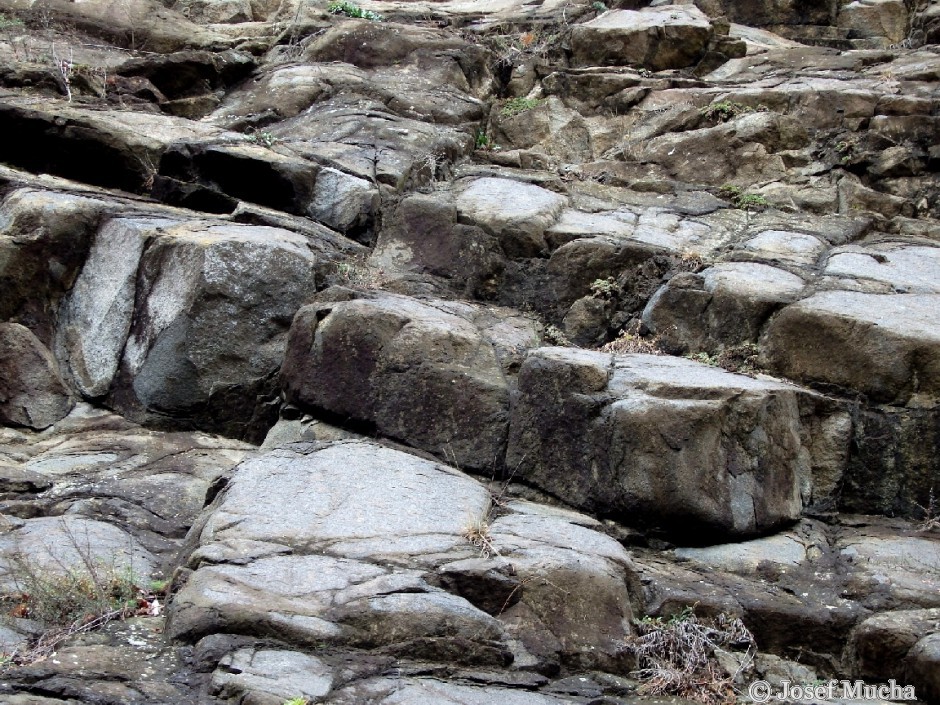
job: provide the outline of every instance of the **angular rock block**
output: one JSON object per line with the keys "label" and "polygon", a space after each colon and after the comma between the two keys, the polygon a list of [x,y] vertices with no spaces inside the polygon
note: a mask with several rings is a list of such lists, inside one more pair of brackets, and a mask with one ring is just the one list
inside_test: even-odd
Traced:
{"label": "angular rock block", "polygon": [[386,293],[356,294],[344,289],[330,289],[318,296],[318,302],[300,309],[293,323],[281,379],[289,400],[301,406],[328,412],[337,418],[368,424],[380,434],[436,454],[465,468],[492,468],[502,455],[509,421],[509,384],[506,374],[519,365],[521,352],[538,344],[538,325],[529,318],[503,310],[440,300],[422,300]]}
{"label": "angular rock block", "polygon": [[55,360],[49,351],[27,327],[14,323],[0,323],[0,423],[24,426],[38,430],[47,428],[67,415],[74,405],[71,394],[61,377]]}
{"label": "angular rock block", "polygon": [[704,13],[692,5],[671,5],[635,11],[623,10],[607,12],[588,22],[572,27],[571,41],[574,66],[620,65],[639,65],[654,71],[686,68],[695,65],[703,57],[714,30]]}
{"label": "angular rock block", "polygon": [[458,222],[475,225],[498,238],[508,257],[530,257],[537,256],[546,250],[545,231],[557,220],[568,200],[561,195],[538,186],[507,179],[486,177],[476,180],[456,198]]}
{"label": "angular rock block", "polygon": [[166,417],[235,436],[254,437],[266,430],[258,420],[263,411],[261,398],[272,395],[283,354],[289,322],[301,303],[313,292],[316,259],[304,236],[275,228],[140,218],[115,218],[100,229],[82,271],[63,305],[57,336],[57,351],[79,391],[88,399],[102,399],[133,420],[157,421]]}
{"label": "angular rock block", "polygon": [[899,610],[886,612],[869,617],[853,630],[846,648],[847,665],[853,677],[885,681],[892,678],[904,683],[908,656],[922,638],[928,635],[940,633],[940,609],[924,609],[920,610]]}
{"label": "angular rock block", "polygon": [[689,350],[708,350],[756,341],[765,322],[774,311],[798,298],[805,285],[803,279],[792,273],[760,263],[735,262],[718,264],[698,274],[682,274],[671,279],[650,299],[643,313],[643,322],[652,332],[657,334],[673,348]]}
{"label": "angular rock block", "polygon": [[45,345],[49,345],[53,336],[55,313],[61,299],[72,285],[83,264],[106,203],[100,200],[64,193],[27,188],[19,188],[6,195],[0,206],[0,320],[14,320],[28,327]]}
{"label": "angular rock block", "polygon": [[819,293],[787,307],[771,322],[763,340],[769,365],[774,371],[801,382],[830,385],[863,394],[871,401],[904,404],[917,397],[932,399],[940,395],[940,330],[936,316],[940,295],[932,294],[880,295],[846,291],[831,291]]}
{"label": "angular rock block", "polygon": [[656,526],[694,540],[761,534],[798,518],[803,506],[803,495],[811,484],[812,460],[799,405],[806,392],[781,382],[736,375],[682,358],[642,355],[615,356],[565,348],[543,348],[529,353],[518,375],[518,395],[514,402],[506,464],[521,478],[581,509]]}
{"label": "angular rock block", "polygon": [[857,38],[884,37],[889,44],[902,41],[907,35],[910,18],[908,10],[903,0],[855,0],[840,8],[838,23],[840,27],[850,30],[850,37]]}
{"label": "angular rock block", "polygon": [[[236,468],[229,485],[191,535],[196,546],[187,559],[193,573],[171,603],[168,632],[172,637],[194,641],[213,633],[272,636],[296,650],[328,645],[381,649],[385,654],[503,666],[514,658],[527,659],[532,665],[563,661],[596,667],[620,663],[619,643],[629,633],[632,610],[626,583],[633,567],[629,556],[617,542],[596,530],[597,523],[588,517],[522,502],[511,503],[491,525],[491,496],[483,485],[461,472],[371,442],[343,441],[327,444],[297,444],[252,458]],[[493,585],[492,572],[510,576],[516,587],[492,615],[467,599]]]}

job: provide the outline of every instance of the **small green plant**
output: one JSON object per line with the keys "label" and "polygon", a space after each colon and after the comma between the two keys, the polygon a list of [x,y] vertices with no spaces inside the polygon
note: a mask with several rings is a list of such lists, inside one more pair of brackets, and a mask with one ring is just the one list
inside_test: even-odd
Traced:
{"label": "small green plant", "polygon": [[499,114],[503,117],[513,117],[536,107],[542,102],[539,99],[520,97],[509,99],[502,107]]}
{"label": "small green plant", "polygon": [[733,207],[742,210],[760,210],[770,205],[766,198],[759,194],[746,192],[734,185],[727,184],[722,186],[719,192],[722,197],[728,199],[731,203]]}
{"label": "small green plant", "polygon": [[23,27],[25,23],[20,19],[0,12],[0,31]]}
{"label": "small green plant", "polygon": [[252,143],[263,146],[269,149],[273,148],[277,143],[279,141],[277,136],[267,131],[254,131],[247,134],[247,140]]}
{"label": "small green plant", "polygon": [[494,143],[491,137],[487,134],[485,130],[481,128],[476,132],[474,140],[475,149],[480,150],[497,150],[499,146]]}
{"label": "small green plant", "polygon": [[608,277],[605,279],[595,279],[590,286],[591,295],[595,298],[604,299],[611,299],[620,292],[620,288],[617,284],[616,280],[612,277]]}
{"label": "small green plant", "polygon": [[717,356],[704,352],[699,352],[695,353],[688,353],[683,357],[704,364],[715,367],[719,367]]}
{"label": "small green plant", "polygon": [[719,122],[726,122],[741,115],[756,112],[767,112],[767,107],[763,105],[759,105],[756,109],[734,101],[721,101],[711,104],[701,109],[700,112],[703,117],[709,120],[715,120]]}
{"label": "small green plant", "polygon": [[596,1],[591,3],[591,7],[594,11],[600,14],[609,11],[607,6],[604,2]]}
{"label": "small green plant", "polygon": [[337,15],[343,15],[352,18],[364,19],[374,21],[383,21],[382,15],[368,10],[363,10],[353,3],[342,1],[338,1],[329,3],[327,10],[330,14]]}
{"label": "small green plant", "polygon": [[292,698],[284,702],[283,705],[310,705],[310,701],[304,697],[295,697],[297,698]]}
{"label": "small green plant", "polygon": [[715,653],[718,649],[735,651],[741,655],[741,671],[749,666],[756,652],[754,637],[741,620],[722,613],[713,618],[698,618],[690,606],[679,613],[667,619],[659,617],[646,617],[634,621],[637,633],[624,644],[623,649],[636,656],[638,669],[634,674],[641,683],[637,694],[647,696],[675,696],[697,701],[709,705],[729,705],[737,700],[733,686],[737,673],[728,673],[720,666]]}
{"label": "small green plant", "polygon": [[735,199],[734,204],[737,209],[748,210],[760,209],[769,206],[769,203],[765,197],[759,194],[748,193],[744,193]]}

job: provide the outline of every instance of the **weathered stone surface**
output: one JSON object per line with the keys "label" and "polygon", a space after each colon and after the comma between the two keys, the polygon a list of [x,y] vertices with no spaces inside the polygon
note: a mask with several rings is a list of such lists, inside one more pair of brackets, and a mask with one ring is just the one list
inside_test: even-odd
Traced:
{"label": "weathered stone surface", "polygon": [[104,519],[131,535],[159,559],[159,567],[171,572],[180,542],[205,503],[213,483],[247,455],[252,446],[236,441],[189,433],[163,434],[142,429],[115,415],[92,409],[81,402],[69,416],[57,423],[54,429],[41,434],[24,432],[12,437],[0,434],[0,489],[3,493],[0,512],[11,517],[27,518],[63,514],[98,520]]}
{"label": "weathered stone surface", "polygon": [[850,36],[863,38],[876,37],[884,37],[889,44],[899,42],[907,36],[909,21],[908,9],[901,0],[856,0],[842,6],[839,11],[838,25],[851,31]]}
{"label": "weathered stone surface", "polygon": [[[892,667],[868,678],[896,677],[936,700],[935,627],[912,629],[899,612],[939,608],[932,496],[940,465],[932,298],[938,295],[940,72],[940,5],[889,0],[633,2],[489,0],[361,0],[384,20],[354,19],[302,0],[186,0],[39,4],[0,0],[0,125],[10,137],[1,147],[0,202],[0,328],[23,326],[57,357],[67,385],[86,401],[48,430],[0,426],[0,543],[46,535],[69,546],[54,520],[85,526],[95,556],[126,539],[163,578],[180,566],[175,554],[203,505],[211,503],[186,542],[169,631],[184,638],[182,651],[164,647],[161,616],[123,622],[57,646],[57,656],[3,672],[3,702],[209,705],[223,701],[277,705],[301,695],[329,703],[600,703],[637,699],[626,641],[633,614],[741,615],[764,653],[752,675],[795,683],[855,675],[853,660]],[[828,397],[759,376],[738,377],[677,358],[621,358],[587,351],[525,350],[566,336],[577,344],[707,351],[723,365],[742,360],[826,390]],[[153,425],[211,429],[266,442],[262,454],[233,471],[250,446],[193,432],[158,433],[88,405],[89,400]],[[521,481],[487,488],[453,469],[364,440],[378,435],[469,469]],[[308,303],[283,380],[291,400],[279,398],[276,379],[291,317]],[[0,649],[23,648],[39,627],[16,617],[0,633]],[[519,498],[590,508],[604,521]],[[870,511],[925,523],[846,514]],[[842,652],[854,633],[861,659]],[[634,562],[613,538],[636,547]]]}
{"label": "weathered stone surface", "polygon": [[877,530],[845,534],[836,545],[840,561],[853,567],[850,576],[848,593],[876,609],[908,609],[916,607],[931,608],[940,607],[940,581],[935,570],[940,563],[940,542],[935,537],[898,535]]}
{"label": "weathered stone surface", "polygon": [[537,255],[545,250],[545,230],[555,222],[567,200],[561,195],[536,186],[505,179],[483,178],[474,181],[456,199],[458,221],[478,226],[498,239],[507,255],[513,257]]}
{"label": "weathered stone surface", "polygon": [[499,277],[506,265],[499,239],[476,225],[458,224],[458,212],[450,196],[435,195],[413,195],[403,200],[396,210],[386,214],[370,261],[386,272],[402,271],[431,274],[451,281],[458,290],[470,295],[493,298],[498,288]]}
{"label": "weathered stone surface", "polygon": [[72,285],[81,267],[105,204],[101,200],[65,193],[20,187],[7,194],[0,206],[0,319],[16,321],[31,329],[44,344],[51,344],[56,310],[60,300]]}
{"label": "weathered stone surface", "polygon": [[789,533],[782,533],[773,536],[739,543],[725,544],[701,548],[682,548],[674,550],[676,557],[733,573],[751,574],[756,573],[758,569],[770,565],[784,569],[801,565],[807,560],[807,550],[804,540],[799,536]]}
{"label": "weathered stone surface", "polygon": [[508,429],[509,387],[506,375],[518,362],[521,351],[538,344],[538,329],[533,320],[496,309],[439,300],[421,301],[401,296],[381,293],[359,294],[331,289],[320,296],[318,302],[300,310],[293,324],[281,378],[289,400],[299,405],[328,412],[338,419],[349,419],[373,425],[377,432],[439,455],[463,467],[486,467],[500,458]]}
{"label": "weathered stone surface", "polygon": [[643,322],[652,332],[661,336],[676,350],[708,350],[750,342],[756,342],[767,320],[773,312],[798,298],[806,284],[800,276],[764,264],[736,262],[718,264],[698,274],[684,274],[673,278],[652,297],[643,312]]}
{"label": "weathered stone surface", "polygon": [[[274,636],[298,649],[325,643],[375,649],[405,658],[447,660],[500,666],[538,646],[542,632],[552,636],[554,650],[527,655],[536,664],[566,662],[608,667],[621,658],[616,644],[629,630],[630,603],[625,580],[633,566],[621,545],[593,529],[597,522],[579,515],[516,503],[500,509],[506,515],[490,520],[490,496],[482,485],[462,473],[372,443],[351,441],[316,445],[298,445],[259,456],[238,468],[224,493],[192,537],[198,543],[187,561],[194,571],[172,603],[169,630],[174,637],[192,640],[217,632]],[[459,567],[475,557],[480,566],[517,576],[516,600],[488,614],[460,595],[472,594],[473,573]],[[283,511],[288,504],[305,507],[301,514]],[[483,585],[493,584],[485,569],[480,574]],[[459,596],[442,590],[437,584],[458,590]],[[449,579],[462,574],[462,583]]]}
{"label": "weathered stone surface", "polygon": [[561,703],[584,702],[566,697],[495,687],[483,687],[444,682],[427,678],[413,678],[401,679],[381,678],[349,686],[339,691],[328,702],[334,705],[352,705],[363,701],[367,698],[372,702],[387,705],[408,703],[414,705],[485,705],[496,702],[512,705],[561,705]]}
{"label": "weathered stone surface", "polygon": [[38,576],[60,574],[70,571],[92,578],[91,570],[114,571],[118,573],[129,570],[140,584],[146,584],[155,569],[155,558],[129,534],[108,523],[75,516],[45,517],[15,522],[13,530],[0,537],[0,567],[2,571],[0,589],[4,593],[12,592],[31,575]]}
{"label": "weathered stone surface", "polygon": [[346,233],[366,226],[371,222],[378,205],[378,192],[367,180],[350,176],[334,169],[323,169],[317,176],[312,202],[307,210],[313,218],[333,229]]}
{"label": "weathered stone surface", "polygon": [[940,664],[940,633],[935,632],[922,638],[911,650],[908,657],[908,674],[909,682],[914,684],[918,697],[929,698],[936,698],[940,693],[940,680],[937,675]]}
{"label": "weathered stone surface", "polygon": [[528,481],[582,509],[649,522],[676,533],[709,532],[721,536],[748,536],[796,519],[802,509],[801,486],[809,483],[808,450],[801,441],[800,390],[785,384],[735,375],[683,359],[643,355],[616,356],[548,347],[528,354],[519,374],[519,394],[512,417],[506,463]]}
{"label": "weathered stone surface", "polygon": [[333,679],[330,669],[317,658],[289,651],[243,649],[226,656],[220,663],[212,678],[211,689],[214,694],[222,698],[228,698],[249,695],[244,702],[279,705],[292,698],[320,699],[331,690]]}
{"label": "weathered stone surface", "polygon": [[65,304],[58,332],[58,346],[78,389],[88,398],[107,398],[116,408],[136,419],[167,415],[190,419],[203,427],[252,438],[265,431],[262,405],[281,361],[290,317],[314,289],[316,259],[303,236],[273,228],[164,220],[114,219],[98,232],[92,251]]}
{"label": "weathered stone surface", "polygon": [[786,308],[769,324],[764,341],[768,362],[775,371],[796,380],[831,385],[862,393],[874,401],[903,403],[920,396],[935,398],[940,392],[940,372],[936,365],[940,331],[936,326],[935,309],[940,298],[933,294],[882,295],[840,291],[820,292]]}
{"label": "weathered stone surface", "polygon": [[38,429],[47,428],[65,416],[71,409],[74,402],[59,373],[57,364],[49,351],[28,328],[14,323],[0,323],[0,422]]}
{"label": "weathered stone surface", "polygon": [[905,610],[886,612],[868,618],[854,629],[846,649],[846,659],[853,675],[861,678],[883,680],[894,678],[900,682],[905,682],[906,658],[922,638],[930,634],[940,632],[940,610],[935,609]]}
{"label": "weathered stone surface", "polygon": [[574,26],[571,39],[574,63],[579,66],[612,64],[617,65],[637,65],[656,71],[694,66],[704,56],[706,47],[714,31],[706,16],[693,5],[669,5],[637,11],[621,10],[604,13],[592,21]]}

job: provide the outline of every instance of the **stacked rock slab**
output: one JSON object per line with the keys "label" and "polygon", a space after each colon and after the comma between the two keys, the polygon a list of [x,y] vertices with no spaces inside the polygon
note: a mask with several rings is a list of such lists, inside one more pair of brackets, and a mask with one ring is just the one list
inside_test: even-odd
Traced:
{"label": "stacked rock slab", "polygon": [[[477,481],[453,469],[369,442],[350,441],[327,444],[297,444],[250,459],[235,470],[231,482],[193,534],[187,565],[193,571],[172,604],[169,635],[198,643],[196,651],[221,648],[220,638],[237,645],[241,635],[275,638],[291,652],[285,655],[236,652],[213,675],[213,689],[224,695],[262,690],[286,700],[295,681],[261,683],[229,674],[245,659],[286,659],[302,668],[305,694],[315,683],[326,692],[342,682],[330,657],[310,658],[311,650],[371,649],[379,663],[393,663],[396,658],[449,662],[469,667],[516,666],[550,672],[562,663],[609,670],[623,658],[617,644],[630,632],[629,557],[619,544],[596,530],[597,522],[584,516],[518,501],[495,508],[486,489]],[[466,537],[477,537],[485,559]]]}

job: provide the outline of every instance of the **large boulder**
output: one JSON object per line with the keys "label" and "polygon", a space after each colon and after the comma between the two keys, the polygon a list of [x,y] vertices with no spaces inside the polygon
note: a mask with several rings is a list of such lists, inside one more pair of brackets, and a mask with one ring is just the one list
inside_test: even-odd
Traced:
{"label": "large boulder", "polygon": [[[506,463],[523,479],[579,508],[654,526],[701,541],[714,537],[745,536],[761,533],[797,519],[812,489],[811,451],[805,440],[800,406],[812,396],[795,387],[780,382],[737,375],[681,358],[644,355],[617,356],[560,348],[545,348],[529,353],[518,375],[518,396],[514,404]],[[830,462],[844,464],[844,451]]]}
{"label": "large boulder", "polygon": [[[228,486],[193,531],[187,566],[193,571],[171,604],[168,634],[193,642],[216,633],[274,637],[292,650],[367,648],[404,660],[442,660],[460,664],[504,665],[513,660],[539,670],[565,663],[608,668],[622,661],[618,644],[630,631],[631,606],[626,583],[632,569],[629,556],[617,542],[596,530],[598,523],[584,516],[518,501],[494,508],[487,488],[458,471],[368,441],[343,441],[331,443],[296,444],[255,457],[239,466]],[[224,661],[215,678],[233,685]],[[240,688],[265,688],[271,685],[241,679]]]}
{"label": "large boulder", "polygon": [[853,630],[846,648],[847,666],[855,677],[884,681],[893,678],[901,682],[906,681],[907,659],[911,651],[925,636],[940,633],[940,609],[922,609],[918,610],[900,610],[881,613],[868,618]]}
{"label": "large boulder", "polygon": [[470,296],[476,295],[491,298],[498,289],[499,276],[505,265],[505,259],[497,238],[475,225],[457,223],[458,212],[450,197],[437,193],[432,195],[416,194],[403,199],[397,207],[383,214],[382,228],[370,261],[386,272],[400,271],[435,275],[451,282],[456,289]]}
{"label": "large boulder", "polygon": [[47,428],[68,414],[74,402],[59,373],[57,364],[48,349],[26,327],[13,323],[0,323],[0,422],[42,429]]}
{"label": "large boulder", "polygon": [[67,360],[66,371],[85,399],[103,399],[133,419],[191,424],[237,436],[261,439],[268,424],[265,400],[274,393],[290,318],[314,289],[316,259],[305,237],[277,228],[138,218],[115,218],[99,231],[84,267],[63,306],[57,338],[59,359]]}
{"label": "large boulder", "polygon": [[[7,194],[0,205],[0,319],[16,321],[31,329],[44,344],[49,345],[52,340],[57,308],[61,299],[72,285],[81,268],[106,205],[104,201],[79,195],[26,187],[20,187]],[[13,177],[11,172],[3,175]]]}
{"label": "large boulder", "polygon": [[854,392],[860,392],[873,401],[904,404],[913,398],[935,399],[940,393],[940,329],[936,324],[935,311],[940,298],[937,294],[872,294],[848,291],[825,291],[784,308],[770,324],[765,333],[766,356],[771,369],[795,380],[836,386]]}
{"label": "large boulder", "polygon": [[890,43],[901,42],[907,35],[910,21],[909,12],[903,0],[854,0],[839,9],[838,26],[850,30],[852,37],[864,38],[883,37]]}
{"label": "large boulder", "polygon": [[688,350],[712,349],[757,341],[765,322],[773,312],[798,298],[805,286],[802,278],[784,270],[758,263],[733,262],[717,264],[698,274],[687,273],[671,278],[649,301],[643,313],[643,321],[647,327],[674,348]]}
{"label": "large boulder", "polygon": [[661,6],[638,11],[622,10],[607,12],[588,22],[576,25],[572,30],[571,41],[574,64],[578,66],[619,65],[638,65],[654,71],[685,68],[696,65],[703,57],[714,30],[705,14],[692,4]]}
{"label": "large boulder", "polygon": [[382,435],[400,440],[466,467],[483,469],[497,463],[503,452],[509,420],[509,384],[506,375],[519,365],[521,351],[538,344],[538,325],[529,318],[503,310],[440,300],[422,300],[386,293],[357,294],[337,288],[322,293],[316,302],[300,310],[293,322],[281,379],[289,401],[301,406],[326,412],[336,418],[368,425]]}

